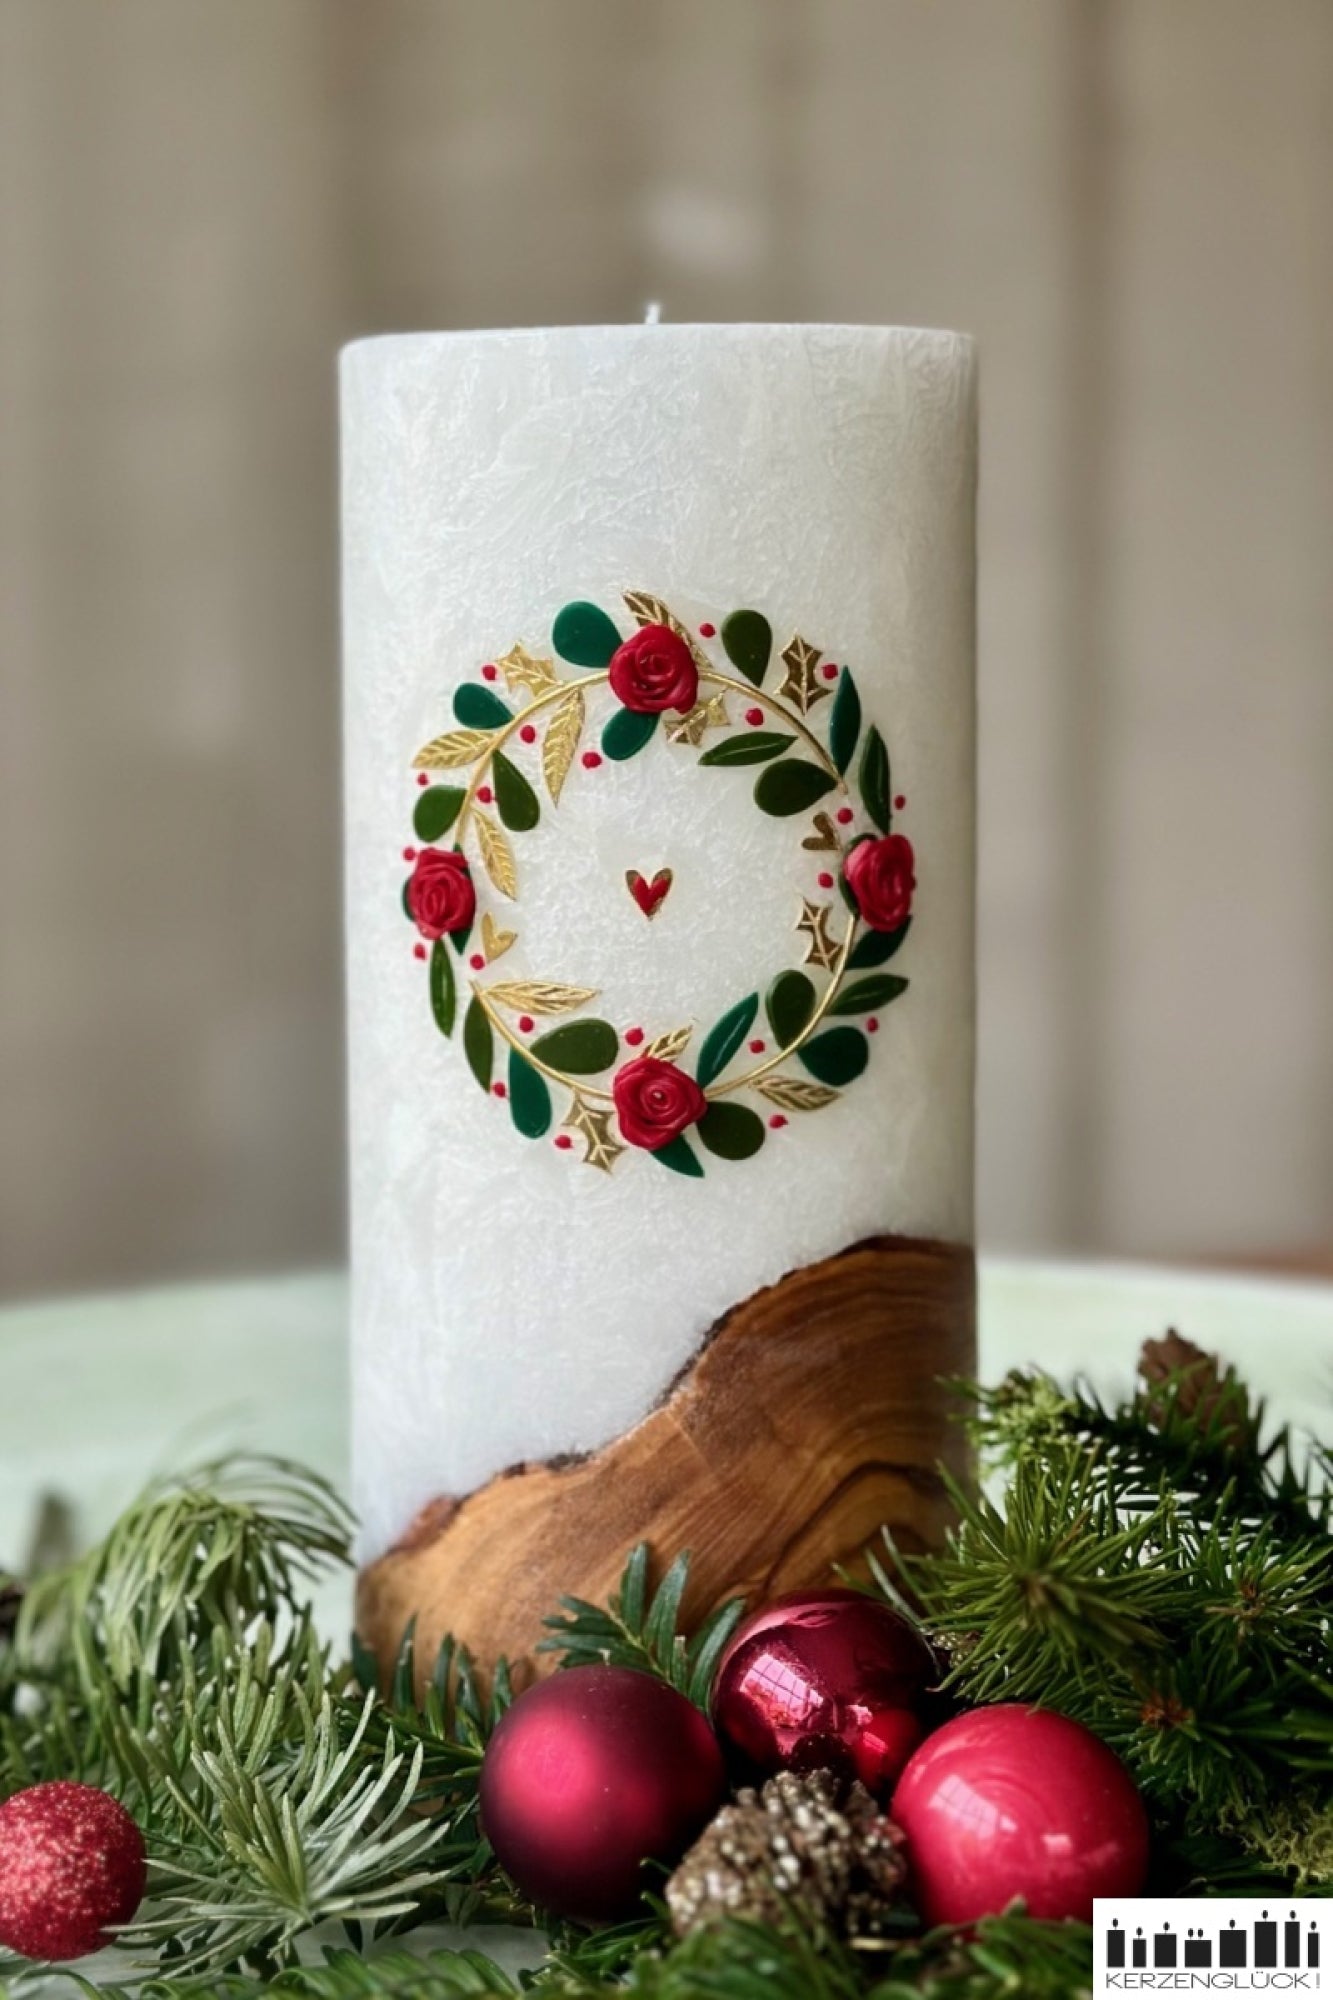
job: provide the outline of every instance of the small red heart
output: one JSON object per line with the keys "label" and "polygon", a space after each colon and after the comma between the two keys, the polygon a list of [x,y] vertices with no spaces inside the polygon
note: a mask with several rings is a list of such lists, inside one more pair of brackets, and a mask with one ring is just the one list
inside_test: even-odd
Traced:
{"label": "small red heart", "polygon": [[669,867],[660,870],[650,881],[635,869],[626,872],[626,882],[634,901],[645,916],[650,919],[654,917],[672,886],[673,874]]}

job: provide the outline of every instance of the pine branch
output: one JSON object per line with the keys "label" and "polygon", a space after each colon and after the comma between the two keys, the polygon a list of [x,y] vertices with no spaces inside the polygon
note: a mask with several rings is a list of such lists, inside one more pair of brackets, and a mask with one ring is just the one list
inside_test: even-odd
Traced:
{"label": "pine branch", "polygon": [[564,1666],[604,1663],[639,1668],[666,1680],[705,1711],[716,1669],[727,1642],[745,1612],[744,1599],[734,1598],[717,1607],[691,1637],[679,1631],[681,1603],[688,1583],[690,1557],[687,1550],[674,1559],[652,1596],[648,1595],[650,1551],[644,1542],[630,1554],[618,1588],[604,1609],[572,1596],[561,1598],[562,1613],[544,1620],[552,1636],[540,1642],[538,1650],[560,1654]]}

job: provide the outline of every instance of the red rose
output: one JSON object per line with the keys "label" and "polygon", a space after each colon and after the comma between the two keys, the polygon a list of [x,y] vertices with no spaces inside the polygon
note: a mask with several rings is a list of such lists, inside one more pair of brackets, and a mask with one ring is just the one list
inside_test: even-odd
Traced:
{"label": "red rose", "polygon": [[476,899],[467,859],[460,851],[432,848],[421,849],[407,887],[407,901],[411,914],[423,936],[432,940],[469,929],[475,915]]}
{"label": "red rose", "polygon": [[617,648],[609,664],[609,678],[612,689],[624,707],[639,713],[658,713],[672,708],[685,713],[696,704],[699,674],[691,649],[680,635],[662,624],[648,624]]}
{"label": "red rose", "polygon": [[670,1062],[646,1055],[625,1065],[613,1078],[613,1095],[622,1135],[628,1144],[651,1151],[662,1149],[702,1116],[708,1105],[703,1091],[694,1079]]}
{"label": "red rose", "polygon": [[846,860],[844,874],[862,918],[871,929],[887,932],[899,929],[910,915],[913,891],[915,887],[913,847],[905,836],[893,834],[880,838],[864,840],[852,848]]}

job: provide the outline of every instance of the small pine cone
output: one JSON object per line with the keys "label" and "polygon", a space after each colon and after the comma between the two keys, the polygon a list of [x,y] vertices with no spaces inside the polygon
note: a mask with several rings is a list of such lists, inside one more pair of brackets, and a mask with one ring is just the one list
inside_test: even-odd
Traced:
{"label": "small pine cone", "polygon": [[[1220,1414],[1222,1441],[1236,1448],[1244,1444],[1248,1404],[1244,1391],[1230,1374],[1224,1374],[1217,1358],[1170,1328],[1162,1339],[1144,1341],[1139,1358],[1139,1374],[1150,1390],[1173,1383],[1176,1407],[1186,1418],[1196,1418],[1203,1429],[1208,1430]],[[1160,1398],[1152,1407],[1154,1421],[1160,1424],[1166,1412]]]}
{"label": "small pine cone", "polygon": [[723,1807],[672,1875],[665,1893],[676,1933],[681,1937],[733,1917],[771,1923],[794,1912],[844,1938],[874,1937],[887,1929],[906,1875],[902,1835],[858,1781],[848,1785],[827,1770],[809,1774],[783,1772],[765,1783],[761,1792],[742,1789],[733,1804]]}

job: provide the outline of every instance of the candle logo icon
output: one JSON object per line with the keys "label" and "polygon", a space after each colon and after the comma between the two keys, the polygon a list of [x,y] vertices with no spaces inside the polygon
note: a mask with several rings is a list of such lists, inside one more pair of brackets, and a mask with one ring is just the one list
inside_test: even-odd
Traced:
{"label": "candle logo icon", "polygon": [[1271,1992],[1315,1993],[1321,1991],[1320,1902],[1315,1898],[1276,1908],[1250,1899],[1138,1899],[1099,1901],[1094,1920],[1094,2000],[1124,1991]]}

